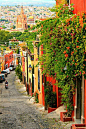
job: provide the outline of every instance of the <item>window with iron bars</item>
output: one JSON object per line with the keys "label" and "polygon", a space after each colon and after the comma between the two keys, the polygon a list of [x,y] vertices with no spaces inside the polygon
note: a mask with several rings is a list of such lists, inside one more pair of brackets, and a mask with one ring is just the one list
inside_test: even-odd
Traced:
{"label": "window with iron bars", "polygon": [[38,68],[38,88],[40,91],[40,70]]}

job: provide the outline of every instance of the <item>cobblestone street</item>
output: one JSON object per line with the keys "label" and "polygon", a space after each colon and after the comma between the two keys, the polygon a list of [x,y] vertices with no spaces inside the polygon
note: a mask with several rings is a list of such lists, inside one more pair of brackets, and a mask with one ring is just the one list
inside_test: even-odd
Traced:
{"label": "cobblestone street", "polygon": [[63,127],[61,124],[61,122],[57,122],[60,120],[45,118],[43,114],[39,112],[34,104],[27,103],[28,99],[29,101],[29,96],[27,95],[25,95],[18,91],[17,86],[18,85],[15,81],[16,78],[15,73],[13,70],[9,75],[8,74],[7,80],[9,84],[8,85],[9,88],[7,89],[6,90],[4,86],[4,82],[2,83],[0,83],[0,129],[63,129],[65,128],[65,124]]}

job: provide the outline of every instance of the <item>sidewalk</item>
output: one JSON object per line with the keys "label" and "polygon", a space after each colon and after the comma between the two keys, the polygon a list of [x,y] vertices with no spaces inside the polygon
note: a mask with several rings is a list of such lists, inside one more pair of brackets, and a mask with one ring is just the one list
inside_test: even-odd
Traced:
{"label": "sidewalk", "polygon": [[75,123],[75,122],[72,121],[68,122],[64,122],[60,121],[60,112],[65,112],[64,107],[65,106],[62,106],[58,107],[55,111],[48,113],[47,109],[46,111],[44,107],[44,106],[38,103],[35,103],[34,97],[30,96],[27,94],[25,85],[21,82],[20,83],[19,79],[17,79],[16,82],[17,87],[15,87],[19,90],[20,94],[21,92],[24,96],[25,97],[29,99],[26,99],[26,103],[29,104],[33,104],[35,106],[36,110],[40,112],[45,120],[45,118],[46,118],[50,120],[50,119],[54,120],[55,124],[54,122],[55,126],[54,124],[55,128],[57,125],[56,123],[60,123],[63,127],[64,126],[65,129],[70,129],[71,125]]}

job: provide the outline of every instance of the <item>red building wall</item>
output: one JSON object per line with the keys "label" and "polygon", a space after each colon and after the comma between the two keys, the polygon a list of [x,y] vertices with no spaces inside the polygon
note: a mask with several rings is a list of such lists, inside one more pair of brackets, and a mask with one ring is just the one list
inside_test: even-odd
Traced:
{"label": "red building wall", "polygon": [[[47,76],[46,77],[46,81],[50,82],[52,84],[53,88],[53,92],[56,92],[57,96],[57,107],[61,106],[61,95],[60,90],[62,89],[58,88],[59,87],[55,85],[56,81],[53,77]],[[44,81],[45,83],[44,79],[44,75],[43,74],[42,83],[42,103],[45,107],[45,99],[44,86]],[[43,53],[43,44],[41,47],[41,56]]]}
{"label": "red building wall", "polygon": [[[76,14],[84,12],[86,12],[86,0],[69,0],[71,5],[73,2],[74,6],[73,4],[74,7],[74,9],[73,13]],[[85,100],[84,103],[84,110],[85,108],[84,112],[85,122],[86,124],[86,95],[85,93],[84,100]],[[75,94],[73,97],[73,105],[74,107],[76,102],[75,98]],[[85,89],[84,90],[86,94],[86,78],[85,80]],[[56,5],[60,4],[58,3],[62,1],[57,0],[56,3]],[[74,110],[72,113],[72,119],[74,115]]]}
{"label": "red building wall", "polygon": [[[74,5],[74,9],[73,13],[76,14],[84,12],[86,12],[86,0],[70,0],[70,4],[73,3],[74,4],[73,7]],[[85,108],[84,112],[85,124],[86,122],[86,95],[85,93],[84,100],[84,110]],[[84,90],[86,94],[86,78],[85,80],[85,84],[84,82],[85,86],[84,84],[85,89]],[[75,107],[75,95],[73,99],[74,105]],[[74,116],[74,112],[73,110],[72,117]]]}
{"label": "red building wall", "polygon": [[11,64],[13,64],[13,51],[12,51],[9,53],[5,54],[4,58],[5,56],[5,69],[10,67]]}
{"label": "red building wall", "polygon": [[[73,7],[74,5],[74,9],[73,13],[76,14],[79,12],[81,13],[82,12],[86,12],[86,0],[70,0],[70,4],[74,3],[72,4],[74,4]],[[57,0],[56,3],[56,5],[58,5],[58,1],[60,0]]]}
{"label": "red building wall", "polygon": [[86,125],[86,80],[85,78],[84,85],[85,83],[84,90],[84,113],[85,123]]}
{"label": "red building wall", "polygon": [[79,12],[86,12],[86,0],[69,0],[71,1],[69,2],[74,4],[74,14],[77,14]]}
{"label": "red building wall", "polygon": [[61,95],[60,90],[62,89],[57,86],[59,85],[55,85],[56,81],[53,77],[47,76],[46,79],[46,81],[49,81],[53,87],[53,92],[56,92],[57,96],[57,107],[61,106],[62,105],[61,102]]}

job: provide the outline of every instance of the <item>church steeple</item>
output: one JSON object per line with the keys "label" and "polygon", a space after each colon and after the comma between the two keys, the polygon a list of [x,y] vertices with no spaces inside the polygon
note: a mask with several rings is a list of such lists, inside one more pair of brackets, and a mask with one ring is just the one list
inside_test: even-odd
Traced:
{"label": "church steeple", "polygon": [[21,15],[24,14],[23,7],[22,5],[21,8]]}
{"label": "church steeple", "polygon": [[20,15],[17,16],[16,26],[17,30],[18,28],[24,30],[28,28],[27,25],[27,17],[24,13],[23,8],[23,6],[21,6],[21,11]]}

